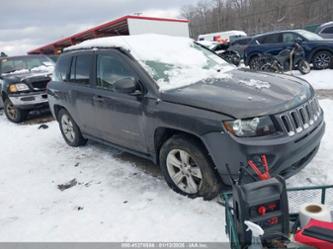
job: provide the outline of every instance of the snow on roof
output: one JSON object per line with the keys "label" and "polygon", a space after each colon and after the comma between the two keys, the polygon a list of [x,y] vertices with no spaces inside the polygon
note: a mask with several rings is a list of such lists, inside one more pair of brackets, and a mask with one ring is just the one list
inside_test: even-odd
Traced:
{"label": "snow on roof", "polygon": [[129,51],[155,80],[160,88],[160,90],[168,90],[192,84],[204,79],[211,78],[218,78],[229,77],[222,73],[235,68],[228,64],[218,56],[202,48],[189,38],[152,34],[143,34],[145,35],[120,36],[101,38],[85,41],[77,45],[69,47],[65,51],[94,48],[122,48]]}

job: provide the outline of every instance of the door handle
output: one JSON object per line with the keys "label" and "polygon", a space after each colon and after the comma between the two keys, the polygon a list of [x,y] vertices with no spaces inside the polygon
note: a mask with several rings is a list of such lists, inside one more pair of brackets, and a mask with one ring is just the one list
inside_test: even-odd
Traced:
{"label": "door handle", "polygon": [[103,97],[101,96],[94,96],[93,99],[95,102],[104,102],[105,101]]}

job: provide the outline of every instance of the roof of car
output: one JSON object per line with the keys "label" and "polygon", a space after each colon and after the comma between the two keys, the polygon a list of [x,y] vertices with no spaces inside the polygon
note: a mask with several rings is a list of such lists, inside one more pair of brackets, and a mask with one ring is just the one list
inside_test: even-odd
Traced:
{"label": "roof of car", "polygon": [[255,38],[267,35],[282,33],[289,32],[293,32],[293,33],[301,30],[299,29],[295,30],[287,30],[275,31],[269,32],[258,34],[252,37],[253,38]]}
{"label": "roof of car", "polygon": [[329,26],[333,26],[333,21],[325,23],[324,23],[320,25],[320,29],[321,28]]}

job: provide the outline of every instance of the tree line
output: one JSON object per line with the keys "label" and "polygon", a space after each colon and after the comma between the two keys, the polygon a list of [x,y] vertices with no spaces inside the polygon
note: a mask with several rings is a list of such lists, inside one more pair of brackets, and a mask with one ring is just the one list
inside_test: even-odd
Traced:
{"label": "tree line", "polygon": [[242,30],[246,32],[250,35],[265,32],[277,30],[288,29],[302,28],[316,25],[333,20],[333,0],[201,0],[196,4],[183,6],[181,12],[182,17],[191,20],[190,27],[192,37],[195,38],[200,34],[231,30]]}

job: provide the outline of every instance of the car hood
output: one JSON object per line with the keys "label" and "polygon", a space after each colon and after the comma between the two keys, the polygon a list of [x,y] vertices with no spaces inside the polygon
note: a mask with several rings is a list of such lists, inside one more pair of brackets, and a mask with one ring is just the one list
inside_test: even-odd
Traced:
{"label": "car hood", "polygon": [[35,80],[39,80],[42,78],[49,78],[51,77],[51,73],[48,71],[39,71],[37,72],[30,72],[14,74],[4,74],[2,75],[3,79],[9,82],[14,83],[23,82],[27,82]]}
{"label": "car hood", "polygon": [[228,73],[230,77],[219,79],[209,79],[201,81],[186,87],[167,91],[161,93],[161,99],[164,101],[186,105],[198,108],[226,114],[235,118],[249,118],[279,113],[293,108],[300,105],[308,100],[315,93],[312,88],[305,80],[291,76],[281,74],[263,73],[259,73],[242,70],[234,70]]}

